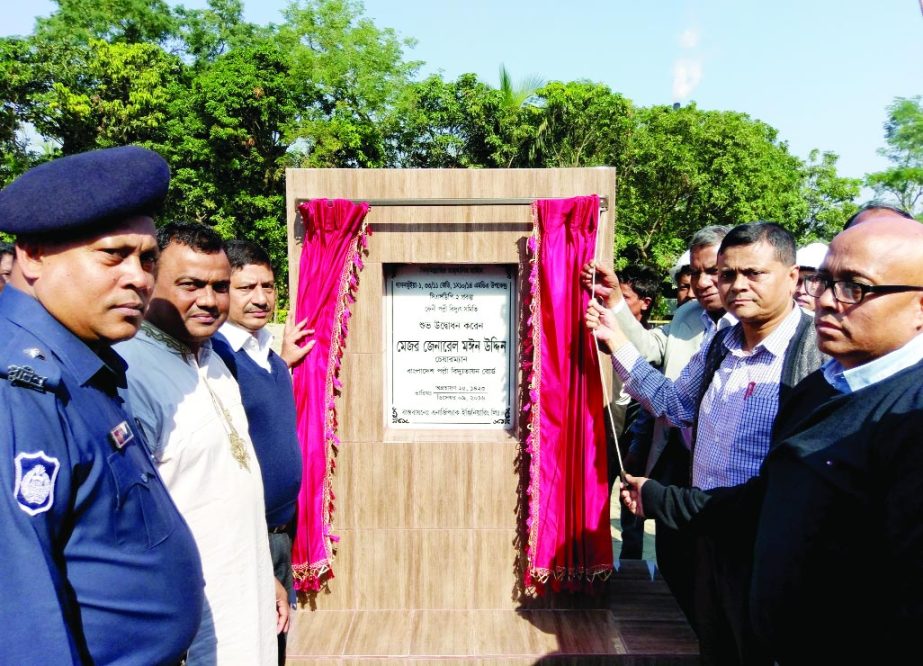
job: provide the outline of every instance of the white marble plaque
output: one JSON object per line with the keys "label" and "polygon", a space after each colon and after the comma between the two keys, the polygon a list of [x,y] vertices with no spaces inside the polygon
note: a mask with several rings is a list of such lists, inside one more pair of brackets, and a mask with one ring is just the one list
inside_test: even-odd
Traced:
{"label": "white marble plaque", "polygon": [[508,429],[513,427],[514,366],[516,350],[516,267],[503,265],[402,265],[391,267],[386,284],[388,399],[386,414],[389,428],[434,428]]}

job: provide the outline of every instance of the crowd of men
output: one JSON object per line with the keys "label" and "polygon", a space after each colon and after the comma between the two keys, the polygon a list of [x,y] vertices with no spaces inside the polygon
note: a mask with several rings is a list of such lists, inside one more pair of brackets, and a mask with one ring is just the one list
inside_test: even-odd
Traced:
{"label": "crowd of men", "polygon": [[[211,227],[190,223],[153,224],[169,188],[169,168],[159,154],[136,147],[121,147],[60,158],[29,171],[0,192],[0,228],[17,236],[10,262],[1,264],[10,284],[0,295],[0,441],[3,526],[0,619],[5,627],[0,662],[12,664],[283,664],[292,601],[291,547],[302,467],[290,371],[314,346],[303,324],[287,323],[280,357],[271,349],[272,337],[265,329],[275,306],[274,274],[266,252],[251,243],[223,241]],[[68,191],[70,206],[49,211],[41,194]]]}
{"label": "crowd of men", "polygon": [[[291,554],[302,469],[290,372],[314,346],[303,323],[287,322],[279,355],[266,328],[275,308],[275,275],[266,251],[250,242],[224,240],[207,225],[177,222],[154,227],[171,180],[166,162],[153,151],[129,146],[67,156],[33,168],[0,192],[0,229],[15,236],[15,245],[0,245],[0,486],[2,585],[0,662],[14,664],[282,664],[293,596]],[[768,222],[702,228],[688,242],[688,262],[675,271],[678,306],[668,327],[648,327],[659,286],[657,276],[640,266],[621,273],[590,262],[580,278],[592,295],[585,322],[611,357],[621,404],[637,413],[624,428],[626,471],[619,496],[631,513],[656,520],[656,553],[661,572],[699,638],[703,664],[878,663],[910,652],[923,616],[923,386],[923,226],[898,209],[872,205],[859,211],[830,243],[797,248],[788,230]],[[47,192],[68,192],[69,206],[47,207]]]}
{"label": "crowd of men", "polygon": [[[695,351],[675,377],[658,370],[647,361],[662,362],[666,343],[684,322],[684,305],[663,334],[638,328],[618,302],[615,277],[603,267],[586,266],[583,283],[597,286],[586,317],[599,342],[612,354],[613,368],[626,390],[666,427],[677,427],[692,463],[673,477],[649,462],[637,476],[628,474],[620,496],[631,511],[657,520],[657,562],[698,636],[703,664],[886,663],[910,652],[923,616],[923,457],[916,430],[923,424],[921,371],[923,363],[923,227],[903,211],[875,205],[858,212],[829,246],[797,253],[790,233],[773,223],[744,224],[729,230],[705,230],[712,238],[712,261],[695,260],[701,232],[691,242],[693,287],[704,312],[709,312],[708,289],[717,298],[691,346]],[[812,299],[807,309],[795,303],[798,290]]]}

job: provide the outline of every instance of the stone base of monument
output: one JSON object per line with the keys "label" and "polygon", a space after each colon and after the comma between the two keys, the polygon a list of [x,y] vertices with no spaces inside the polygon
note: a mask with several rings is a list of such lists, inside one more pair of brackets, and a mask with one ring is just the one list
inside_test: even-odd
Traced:
{"label": "stone base of monument", "polygon": [[[408,664],[697,664],[697,642],[666,586],[642,561],[625,564],[596,596],[565,594],[522,602],[524,475],[522,464],[524,426],[518,422],[526,387],[519,360],[527,312],[520,296],[528,292],[532,266],[528,246],[534,227],[531,204],[537,199],[600,194],[598,261],[613,262],[616,170],[596,167],[569,169],[291,169],[286,172],[290,294],[298,294],[301,245],[306,233],[297,205],[321,197],[367,201],[372,205],[367,220],[371,230],[340,375],[344,387],[337,401],[340,446],[332,483],[337,505],[332,529],[339,537],[329,590],[310,599],[296,614],[289,638],[289,665]],[[604,384],[611,383],[611,370],[604,364]]]}
{"label": "stone base of monument", "polygon": [[596,596],[564,594],[533,602],[520,609],[432,610],[426,609],[297,611],[289,641],[288,666],[374,664],[473,664],[485,666],[512,666],[564,664],[689,665],[698,663],[697,640],[663,581],[646,561],[623,562],[607,583],[604,593]]}

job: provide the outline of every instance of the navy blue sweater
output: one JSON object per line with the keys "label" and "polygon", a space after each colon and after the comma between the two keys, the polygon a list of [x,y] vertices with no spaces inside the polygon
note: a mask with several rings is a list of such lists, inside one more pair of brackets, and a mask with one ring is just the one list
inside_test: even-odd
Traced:
{"label": "navy blue sweater", "polygon": [[214,348],[239,382],[243,404],[249,423],[249,432],[261,470],[264,488],[267,524],[270,529],[289,523],[295,516],[302,475],[302,458],[297,436],[295,407],[291,377],[284,361],[272,350],[269,355],[272,372],[268,372],[253,361],[244,350],[234,352],[224,337],[219,333],[212,338]]}

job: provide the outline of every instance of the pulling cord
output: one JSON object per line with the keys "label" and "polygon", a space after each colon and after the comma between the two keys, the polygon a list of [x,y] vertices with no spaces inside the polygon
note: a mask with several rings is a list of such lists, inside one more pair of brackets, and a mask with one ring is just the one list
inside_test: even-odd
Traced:
{"label": "pulling cord", "polygon": [[[598,341],[596,337],[596,328],[593,332],[594,342],[596,342],[595,349],[603,394],[604,401],[609,418],[609,426],[615,446],[614,446],[619,466],[619,476],[623,484],[628,485],[615,427],[604,371],[602,356],[599,349]],[[591,281],[591,298],[595,298],[595,288],[596,266],[599,254],[600,224],[600,212],[597,208],[596,235],[594,246],[594,268]]]}

